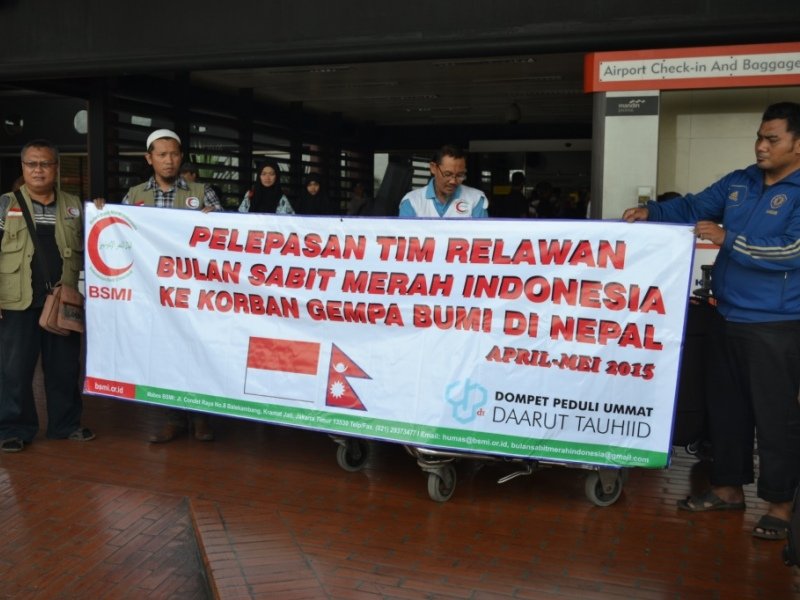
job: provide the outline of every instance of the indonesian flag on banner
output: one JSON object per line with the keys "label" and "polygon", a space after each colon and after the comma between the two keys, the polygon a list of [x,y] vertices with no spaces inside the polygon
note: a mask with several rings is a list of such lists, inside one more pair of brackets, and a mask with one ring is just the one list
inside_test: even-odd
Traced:
{"label": "indonesian flag on banner", "polygon": [[366,379],[372,378],[366,373],[333,343],[328,374],[328,383],[326,391],[326,405],[357,410],[367,410],[346,378],[350,377]]}
{"label": "indonesian flag on banner", "polygon": [[320,344],[315,342],[267,338],[251,337],[249,341],[247,365],[244,392],[248,394],[313,403],[317,397],[319,388],[318,371]]}

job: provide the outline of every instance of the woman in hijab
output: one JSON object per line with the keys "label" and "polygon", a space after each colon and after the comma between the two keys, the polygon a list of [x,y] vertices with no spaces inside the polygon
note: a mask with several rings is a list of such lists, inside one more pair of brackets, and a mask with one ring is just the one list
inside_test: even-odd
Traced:
{"label": "woman in hijab", "polygon": [[285,195],[283,195],[280,183],[280,170],[277,162],[274,158],[268,157],[258,164],[253,190],[246,193],[239,207],[239,212],[262,213],[294,214],[295,212]]}
{"label": "woman in hijab", "polygon": [[319,174],[315,173],[310,173],[305,177],[303,190],[297,208],[297,213],[307,215],[326,215],[331,214],[330,203],[327,197],[321,190],[321,182]]}

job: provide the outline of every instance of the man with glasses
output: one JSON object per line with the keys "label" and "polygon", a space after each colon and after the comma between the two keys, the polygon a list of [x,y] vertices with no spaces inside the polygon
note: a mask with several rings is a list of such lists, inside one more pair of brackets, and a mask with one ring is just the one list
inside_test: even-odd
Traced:
{"label": "man with glasses", "polygon": [[488,214],[488,201],[481,190],[462,185],[466,178],[466,155],[461,149],[451,145],[445,145],[436,152],[429,166],[432,177],[426,186],[409,192],[400,202],[399,217],[487,218]]}
{"label": "man with glasses", "polygon": [[[83,262],[83,206],[79,198],[58,189],[59,152],[49,140],[33,140],[23,147],[21,157],[24,183],[17,192],[0,195],[0,451],[17,453],[33,441],[40,427],[33,394],[34,370],[41,354],[47,410],[47,437],[87,442],[95,437],[91,430],[81,427],[82,401],[78,386],[81,348],[80,334],[72,332],[65,336],[50,333],[39,327],[39,318],[48,290],[57,283],[76,288]],[[30,234],[28,216],[35,231],[35,241]]]}

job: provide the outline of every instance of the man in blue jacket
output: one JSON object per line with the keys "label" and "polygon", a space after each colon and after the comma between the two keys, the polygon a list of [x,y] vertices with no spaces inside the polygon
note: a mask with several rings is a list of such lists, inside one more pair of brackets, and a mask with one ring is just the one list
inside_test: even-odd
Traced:
{"label": "man in blue jacket", "polygon": [[710,379],[708,405],[713,460],[710,491],[678,502],[679,508],[690,511],[745,510],[743,486],[753,482],[753,432],[755,428],[759,458],[758,496],[769,503],[769,509],[753,528],[753,536],[764,539],[785,539],[794,491],[800,481],[800,316],[800,103],[784,102],[771,105],[764,112],[755,143],[756,164],[733,172],[699,193],[624,211],[623,219],[630,222],[643,220],[694,224],[695,235],[721,247],[712,271],[712,290],[718,306],[711,334]]}

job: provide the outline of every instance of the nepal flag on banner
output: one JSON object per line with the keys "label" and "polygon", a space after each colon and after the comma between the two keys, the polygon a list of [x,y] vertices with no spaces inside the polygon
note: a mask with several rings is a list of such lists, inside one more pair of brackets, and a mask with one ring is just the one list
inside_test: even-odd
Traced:
{"label": "nepal flag on banner", "polygon": [[357,410],[367,410],[350,384],[348,378],[372,379],[367,373],[366,373],[351,359],[333,343],[328,373],[328,382],[326,390],[326,405],[336,407]]}

